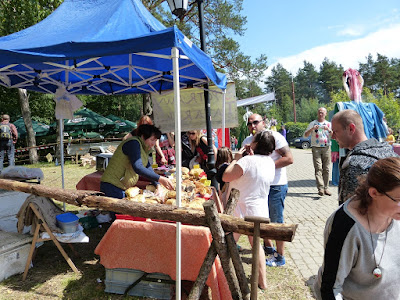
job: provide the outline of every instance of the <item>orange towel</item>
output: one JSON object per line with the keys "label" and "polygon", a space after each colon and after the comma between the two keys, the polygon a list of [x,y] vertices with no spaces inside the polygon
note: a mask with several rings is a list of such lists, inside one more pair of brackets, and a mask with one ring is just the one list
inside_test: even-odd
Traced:
{"label": "orange towel", "polygon": [[[103,266],[107,268],[127,268],[141,270],[150,273],[157,272],[168,274],[172,279],[176,279],[176,224],[149,221],[145,222],[140,222],[124,220],[116,220],[109,229],[95,250],[96,254],[100,255],[100,261]],[[181,228],[181,254],[181,276],[182,280],[186,280],[195,281],[212,240],[211,234],[208,228],[197,226],[182,225]],[[206,283],[212,289],[212,297],[217,300],[232,299],[227,282],[222,269],[219,258],[217,256],[211,271]]]}

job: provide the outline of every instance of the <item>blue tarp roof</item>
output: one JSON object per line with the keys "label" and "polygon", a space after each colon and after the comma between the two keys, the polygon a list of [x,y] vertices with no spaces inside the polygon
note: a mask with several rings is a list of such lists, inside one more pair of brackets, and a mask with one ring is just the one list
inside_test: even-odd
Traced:
{"label": "blue tarp roof", "polygon": [[205,84],[207,77],[222,90],[226,87],[226,76],[216,72],[209,57],[188,39],[177,27],[165,28],[143,5],[140,0],[65,0],[49,17],[35,25],[19,32],[0,38],[0,85],[13,88],[24,88],[53,94],[60,84],[66,85],[70,92],[84,94],[123,94],[157,92],[173,89],[171,51],[172,47],[177,47],[180,51],[179,67],[181,88]]}

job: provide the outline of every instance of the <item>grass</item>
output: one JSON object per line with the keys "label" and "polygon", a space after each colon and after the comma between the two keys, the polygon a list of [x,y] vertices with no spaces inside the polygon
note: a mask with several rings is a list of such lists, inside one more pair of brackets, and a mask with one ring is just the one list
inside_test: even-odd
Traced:
{"label": "grass", "polygon": [[[90,242],[86,244],[75,244],[74,247],[81,257],[74,257],[69,247],[64,244],[64,248],[82,274],[77,275],[73,272],[52,242],[47,242],[39,248],[33,262],[34,266],[29,270],[27,280],[22,282],[22,275],[15,275],[0,283],[0,300],[30,299],[69,299],[73,300],[90,299],[139,299],[141,298],[105,293],[104,289],[105,269],[99,262],[99,257],[94,254],[94,250],[110,225],[106,224],[100,227],[84,231],[90,237]],[[308,288],[291,260],[287,254],[287,263],[285,267],[277,268],[267,268],[267,275],[268,289],[264,291],[259,290],[258,299],[277,299],[281,300],[290,299],[313,299]],[[73,164],[65,164],[65,189],[74,189],[78,181],[87,174],[94,172],[94,168],[88,168]],[[40,167],[44,174],[44,180],[40,183],[47,186],[61,187],[61,168],[52,164],[29,165],[29,167]],[[251,248],[246,236],[241,236],[239,243],[243,249],[241,253],[244,268],[250,283],[251,265]],[[77,212],[80,208],[67,204],[67,210]]]}

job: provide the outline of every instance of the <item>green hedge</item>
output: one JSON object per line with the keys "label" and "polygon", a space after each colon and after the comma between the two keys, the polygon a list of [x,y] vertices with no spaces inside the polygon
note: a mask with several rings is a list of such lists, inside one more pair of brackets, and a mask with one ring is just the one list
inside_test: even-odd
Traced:
{"label": "green hedge", "polygon": [[288,122],[284,124],[287,131],[287,141],[291,141],[293,139],[298,137],[303,136],[304,132],[306,129],[309,123],[305,123],[295,122],[297,123],[292,122]]}

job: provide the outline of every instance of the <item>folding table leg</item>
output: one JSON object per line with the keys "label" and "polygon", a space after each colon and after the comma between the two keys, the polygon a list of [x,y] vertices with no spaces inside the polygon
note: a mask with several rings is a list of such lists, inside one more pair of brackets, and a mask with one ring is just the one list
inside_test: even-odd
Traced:
{"label": "folding table leg", "polygon": [[27,275],[32,259],[34,251],[36,246],[36,242],[38,238],[39,234],[40,224],[36,224],[38,225],[36,226],[33,238],[29,253],[26,263],[25,268],[22,279],[23,281],[26,279]]}
{"label": "folding table leg", "polygon": [[[40,213],[32,203],[31,202],[30,207],[41,222],[41,224],[49,235],[51,240],[52,240],[60,252],[71,268],[75,273],[80,274],[79,270],[77,269],[75,265],[64,250],[52,232]],[[35,247],[36,241],[38,240],[40,225],[40,223],[36,228],[29,255],[27,263],[25,267],[25,271],[24,273],[23,280],[25,280],[29,267]]]}

